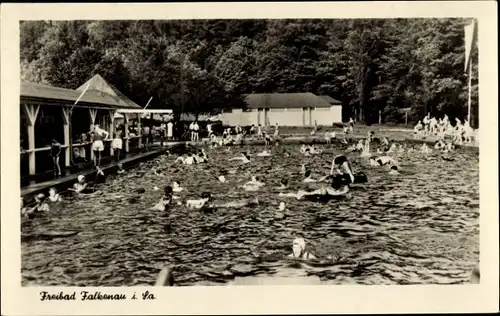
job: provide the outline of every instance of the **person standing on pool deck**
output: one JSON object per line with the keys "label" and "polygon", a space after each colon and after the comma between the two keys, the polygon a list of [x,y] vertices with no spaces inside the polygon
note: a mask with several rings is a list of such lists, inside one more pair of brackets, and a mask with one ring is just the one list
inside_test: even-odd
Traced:
{"label": "person standing on pool deck", "polygon": [[339,156],[334,157],[332,161],[330,173],[330,175],[333,175],[335,170],[339,174],[348,174],[351,180],[351,183],[354,183],[355,180],[353,172],[349,162],[346,156],[344,155],[337,155]]}
{"label": "person standing on pool deck", "polygon": [[200,128],[197,121],[195,121],[193,126],[194,134],[194,141],[197,142],[199,141],[199,128]]}
{"label": "person standing on pool deck", "polygon": [[146,151],[149,151],[151,135],[151,130],[149,126],[145,125],[143,127],[143,135],[142,135],[144,143],[144,148],[145,146]]}
{"label": "person standing on pool deck", "polygon": [[173,125],[172,121],[169,121],[167,124],[167,138],[168,140],[172,140],[173,136]]}
{"label": "person standing on pool deck", "polygon": [[51,154],[53,162],[54,172],[54,176],[56,176],[56,177],[61,175],[61,169],[59,163],[59,158],[61,151],[61,145],[56,139],[52,139],[51,150]]}
{"label": "person standing on pool deck", "polygon": [[114,151],[115,157],[116,155],[116,160],[119,161],[120,159],[120,153],[123,145],[122,136],[122,131],[121,129],[117,129],[115,133],[114,138],[111,145]]}
{"label": "person standing on pool deck", "polygon": [[100,128],[98,124],[97,123],[94,127],[93,134],[93,142],[92,149],[94,152],[94,163],[96,167],[100,166],[101,158],[101,154],[103,150],[104,152],[104,147],[103,138],[105,142],[109,137],[109,133],[106,131]]}
{"label": "person standing on pool deck", "polygon": [[350,132],[353,133],[353,130],[354,122],[352,118],[352,117],[349,118],[348,127]]}

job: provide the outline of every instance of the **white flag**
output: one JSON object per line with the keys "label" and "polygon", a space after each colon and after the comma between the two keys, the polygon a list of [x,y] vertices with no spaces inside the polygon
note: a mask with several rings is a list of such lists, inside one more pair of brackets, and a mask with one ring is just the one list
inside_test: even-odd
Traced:
{"label": "white flag", "polygon": [[476,45],[477,35],[477,25],[475,19],[471,24],[467,25],[464,27],[465,37],[464,42],[465,40],[465,67],[464,71],[467,72],[468,68],[469,68],[470,64],[471,55],[474,48],[474,45]]}

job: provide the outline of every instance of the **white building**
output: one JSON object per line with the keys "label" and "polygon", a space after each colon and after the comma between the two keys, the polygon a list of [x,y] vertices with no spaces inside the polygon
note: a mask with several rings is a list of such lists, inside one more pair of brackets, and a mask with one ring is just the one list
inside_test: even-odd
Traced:
{"label": "white building", "polygon": [[314,125],[316,120],[318,125],[326,125],[330,126],[334,123],[342,123],[342,109],[341,102],[328,96],[318,96],[312,93],[273,93],[271,94],[250,94],[246,96],[245,100],[247,104],[247,109],[239,109],[225,110],[220,117],[224,125],[229,125],[234,126],[239,125],[244,126],[253,125],[274,125],[277,123],[281,126],[310,126]]}

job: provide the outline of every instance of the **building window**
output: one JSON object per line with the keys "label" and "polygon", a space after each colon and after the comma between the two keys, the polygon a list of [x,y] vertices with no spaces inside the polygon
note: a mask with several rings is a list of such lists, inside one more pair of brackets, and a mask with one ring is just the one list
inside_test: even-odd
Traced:
{"label": "building window", "polygon": [[231,113],[234,111],[231,109],[225,109],[224,108],[223,113]]}

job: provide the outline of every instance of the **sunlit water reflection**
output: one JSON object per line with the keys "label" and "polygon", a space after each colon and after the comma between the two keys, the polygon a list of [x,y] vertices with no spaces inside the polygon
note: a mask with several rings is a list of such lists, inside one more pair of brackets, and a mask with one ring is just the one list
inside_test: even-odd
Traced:
{"label": "sunlit water reflection", "polygon": [[[298,146],[285,146],[291,156],[287,157],[275,150],[273,157],[255,157],[252,163],[244,165],[226,159],[246,150],[256,154],[263,147],[223,148],[208,150],[211,163],[191,166],[173,165],[174,158],[159,158],[139,165],[121,176],[109,178],[108,183],[100,188],[105,193],[99,196],[71,199],[53,207],[48,216],[23,223],[22,233],[77,230],[79,235],[49,240],[33,240],[22,243],[22,285],[124,286],[153,284],[161,266],[168,264],[173,266],[177,285],[223,284],[231,281],[235,276],[258,275],[316,275],[327,284],[450,284],[467,282],[471,268],[477,263],[479,256],[479,155],[469,150],[455,153],[456,161],[443,161],[437,153],[426,155],[420,153],[396,155],[402,165],[402,175],[390,176],[385,169],[371,167],[366,159],[354,153],[348,155],[355,169],[367,173],[369,183],[354,186],[347,198],[323,203],[301,201],[291,198],[277,198],[280,178],[288,177],[292,191],[316,188],[317,184],[301,184],[300,166],[303,162],[311,169],[315,178],[327,174],[331,158],[343,150],[334,146],[326,147],[322,155],[307,157],[300,155]],[[212,214],[204,214],[175,204],[168,213],[148,210],[160,199],[163,190],[153,191],[154,185],[161,188],[178,179],[185,190],[179,194],[184,198],[198,198],[203,191],[211,192],[217,202],[256,197],[262,202],[258,207],[244,209],[220,209]],[[304,236],[313,254],[322,259],[299,265],[283,258],[291,252],[291,241],[298,236]],[[237,186],[249,180],[252,175],[259,175],[267,185],[260,192],[246,192]],[[280,200],[287,203],[286,217],[278,220],[275,215]],[[222,170],[237,172],[226,174],[227,184],[216,180]],[[164,176],[155,176],[152,170],[158,164],[165,169]],[[137,188],[146,188],[145,194],[136,193]],[[137,197],[137,203],[130,203],[130,197]]]}

